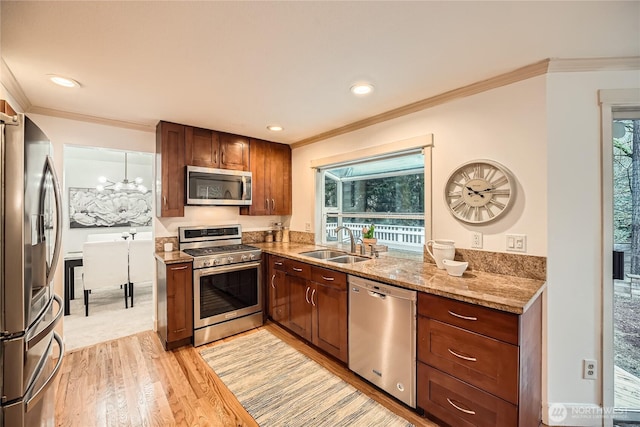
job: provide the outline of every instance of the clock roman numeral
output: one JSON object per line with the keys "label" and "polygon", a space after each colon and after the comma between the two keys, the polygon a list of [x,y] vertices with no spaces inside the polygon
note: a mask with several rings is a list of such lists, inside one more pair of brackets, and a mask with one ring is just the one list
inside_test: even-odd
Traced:
{"label": "clock roman numeral", "polygon": [[484,178],[481,168],[481,165],[479,164],[475,164],[473,168],[473,172],[474,176],[475,179],[482,178]]}
{"label": "clock roman numeral", "polygon": [[467,172],[466,171],[462,171],[461,173],[462,175],[465,180],[465,182],[469,181],[471,178]]}
{"label": "clock roman numeral", "polygon": [[456,203],[451,206],[451,210],[452,209],[455,211],[457,211],[461,206],[465,204],[464,199],[460,198]]}
{"label": "clock roman numeral", "polygon": [[484,205],[484,207],[486,211],[489,218],[493,218],[495,215],[493,214],[488,206],[488,204],[486,205]]}
{"label": "clock roman numeral", "polygon": [[510,195],[510,190],[506,189],[501,189],[503,190],[492,190],[491,193],[493,195],[502,196],[506,196]]}
{"label": "clock roman numeral", "polygon": [[502,176],[502,177],[495,181],[496,182],[491,182],[491,185],[495,188],[496,188],[505,184],[508,183],[508,179],[504,176]]}
{"label": "clock roman numeral", "polygon": [[452,191],[448,192],[448,197],[461,197],[462,195],[462,191]]}
{"label": "clock roman numeral", "polygon": [[494,205],[495,206],[501,210],[503,210],[506,206],[505,204],[498,202],[493,199],[491,199],[488,204]]}

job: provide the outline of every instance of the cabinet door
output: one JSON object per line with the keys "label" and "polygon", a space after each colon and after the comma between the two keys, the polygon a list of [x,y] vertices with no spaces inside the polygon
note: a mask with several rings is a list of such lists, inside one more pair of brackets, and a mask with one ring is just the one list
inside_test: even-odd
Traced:
{"label": "cabinet door", "polygon": [[185,130],[183,125],[166,122],[160,122],[157,127],[156,134],[156,179],[159,178],[161,190],[157,191],[156,212],[157,217],[184,217],[185,189]]}
{"label": "cabinet door", "polygon": [[267,194],[270,200],[270,215],[291,215],[291,148],[287,145],[274,143],[270,143],[269,155],[267,160],[269,173],[268,186]]}
{"label": "cabinet door", "polygon": [[256,139],[251,139],[249,155],[250,161],[250,170],[252,173],[252,205],[240,208],[241,215],[269,215],[269,209],[270,207],[268,197],[265,190],[267,188],[268,172],[266,168],[268,151],[268,142]]}
{"label": "cabinet door", "polygon": [[167,265],[167,342],[180,340],[192,336],[193,332],[193,308],[192,267],[191,263],[181,263]]}
{"label": "cabinet door", "polygon": [[294,332],[308,341],[312,341],[311,329],[312,317],[312,307],[310,303],[310,299],[311,289],[307,280],[301,277],[287,275],[287,281],[289,285],[289,328]]}
{"label": "cabinet door", "polygon": [[242,136],[224,133],[220,133],[220,168],[229,169],[249,171],[249,142],[248,138]]}
{"label": "cabinet door", "polygon": [[285,271],[273,269],[270,275],[269,292],[270,292],[269,305],[270,310],[269,314],[273,320],[286,326],[288,324],[289,312],[289,284],[286,279]]}
{"label": "cabinet door", "polygon": [[188,126],[185,130],[185,153],[187,165],[196,166],[218,168],[220,154],[219,150],[220,146],[218,133],[207,129],[197,128]]}
{"label": "cabinet door", "polygon": [[346,363],[348,362],[347,303],[347,292],[332,286],[326,286],[319,283],[313,283],[311,298],[313,309],[313,320],[312,324],[313,336],[313,343],[318,347],[330,354]]}

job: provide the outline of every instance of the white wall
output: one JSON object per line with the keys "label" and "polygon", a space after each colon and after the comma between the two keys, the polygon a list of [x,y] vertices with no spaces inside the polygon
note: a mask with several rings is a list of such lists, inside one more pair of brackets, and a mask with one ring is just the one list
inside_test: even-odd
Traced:
{"label": "white wall", "polygon": [[[600,110],[598,104],[598,89],[640,88],[640,74],[637,70],[621,72],[552,73],[547,77],[548,157],[547,161],[548,173],[548,281],[546,307],[548,402],[568,404],[579,407],[601,404],[601,379],[594,381],[582,380],[582,358],[601,359],[602,312],[601,279],[602,257],[610,254],[601,255],[601,175]],[[568,419],[564,425],[591,425],[592,420]]]}
{"label": "white wall", "polygon": [[[313,160],[431,133],[434,137],[434,147],[432,153],[433,224],[433,238],[454,239],[458,248],[470,248],[472,231],[483,232],[485,250],[502,252],[506,250],[505,233],[527,234],[528,254],[546,256],[546,155],[545,78],[542,76],[449,103],[314,144],[294,149],[292,154],[293,164],[293,214],[290,225],[293,230],[304,231],[306,222],[314,225],[314,174],[309,164]],[[459,165],[474,159],[491,159],[501,163],[511,170],[517,181],[517,195],[512,210],[500,220],[488,225],[471,225],[462,223],[453,218],[444,202],[443,187],[450,173]]]}

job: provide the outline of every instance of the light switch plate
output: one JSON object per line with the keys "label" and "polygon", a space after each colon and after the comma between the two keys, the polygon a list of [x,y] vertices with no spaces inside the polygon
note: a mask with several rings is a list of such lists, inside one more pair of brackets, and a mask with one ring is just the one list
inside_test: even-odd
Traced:
{"label": "light switch plate", "polygon": [[523,253],[527,252],[527,247],[526,240],[527,236],[522,234],[506,234],[506,250],[512,252],[523,252]]}
{"label": "light switch plate", "polygon": [[474,232],[473,231],[472,236],[471,248],[480,249],[482,249],[483,245],[483,237],[482,233],[478,232]]}

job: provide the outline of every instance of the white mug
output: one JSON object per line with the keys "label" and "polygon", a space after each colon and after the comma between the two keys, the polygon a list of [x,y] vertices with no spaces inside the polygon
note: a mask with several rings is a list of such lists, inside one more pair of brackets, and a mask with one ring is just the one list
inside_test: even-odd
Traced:
{"label": "white mug", "polygon": [[167,252],[172,252],[173,250],[173,243],[169,242],[168,243],[164,243],[164,251]]}
{"label": "white mug", "polygon": [[[441,269],[445,269],[445,267],[441,260],[447,259],[450,260],[454,260],[455,254],[455,248],[453,240],[446,240],[429,240],[426,244],[426,248],[428,252],[436,262],[437,268]],[[430,250],[429,246],[432,246],[433,252]]]}

